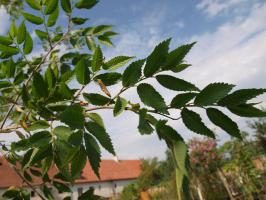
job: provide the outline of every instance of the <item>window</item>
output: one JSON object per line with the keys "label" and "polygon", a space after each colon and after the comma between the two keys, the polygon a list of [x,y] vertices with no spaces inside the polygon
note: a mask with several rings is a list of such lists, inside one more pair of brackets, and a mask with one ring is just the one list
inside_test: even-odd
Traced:
{"label": "window", "polygon": [[117,184],[115,182],[114,187],[115,188],[117,188]]}
{"label": "window", "polygon": [[101,190],[101,185],[100,186],[99,184],[98,189]]}
{"label": "window", "polygon": [[77,189],[78,193],[78,196],[81,196],[83,193],[83,188],[79,188]]}
{"label": "window", "polygon": [[34,197],[35,196],[35,192],[33,191],[31,191],[31,197]]}

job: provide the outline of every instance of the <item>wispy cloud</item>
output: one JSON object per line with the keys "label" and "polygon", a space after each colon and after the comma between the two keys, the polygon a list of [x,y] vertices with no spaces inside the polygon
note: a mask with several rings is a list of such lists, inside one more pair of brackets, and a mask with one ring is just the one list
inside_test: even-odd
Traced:
{"label": "wispy cloud", "polygon": [[201,0],[200,3],[199,3],[196,5],[197,9],[202,10],[208,14],[208,15],[212,17],[217,15],[228,10],[229,9],[242,3],[248,1],[246,0]]}
{"label": "wispy cloud", "polygon": [[[266,70],[265,66],[266,60],[266,47],[264,44],[266,40],[266,4],[258,4],[249,9],[249,14],[243,17],[236,16],[228,21],[219,26],[212,32],[208,32],[190,37],[189,40],[198,42],[191,52],[187,59],[193,66],[184,72],[179,74],[180,77],[190,81],[203,88],[209,83],[220,81],[233,83],[239,85],[239,88],[250,87],[265,87],[265,78]],[[147,136],[143,139],[138,133],[136,128],[138,123],[138,119],[130,114],[126,113],[110,122],[112,116],[107,114],[105,118],[110,128],[110,133],[113,133],[112,137],[120,155],[123,158],[135,158],[143,156],[157,156],[162,157],[166,147],[164,143],[159,141],[156,136]],[[143,31],[138,28],[136,23],[136,30],[129,28],[122,33],[115,52],[124,53],[126,52],[135,55],[146,56],[155,42],[165,39],[163,37],[160,19],[162,20],[164,16],[162,12],[157,23],[151,21],[147,28],[147,23],[145,27],[148,31]],[[170,124],[186,138],[190,138],[196,135],[189,131],[179,122],[170,122]],[[209,122],[203,113],[201,113],[206,124],[217,132],[219,136],[218,138],[223,141],[230,137]],[[149,82],[165,97],[168,102],[174,96],[173,92],[163,89],[154,82]],[[233,119],[239,123],[241,129],[247,129],[245,119],[232,115]],[[138,96],[132,89],[124,96],[137,100]],[[261,100],[265,102],[265,96],[261,96]],[[176,111],[175,115],[179,115]]]}

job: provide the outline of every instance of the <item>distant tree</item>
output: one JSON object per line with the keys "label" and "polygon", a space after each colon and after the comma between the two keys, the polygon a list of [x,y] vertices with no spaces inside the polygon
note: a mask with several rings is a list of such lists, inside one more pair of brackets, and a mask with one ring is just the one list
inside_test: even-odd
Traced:
{"label": "distant tree", "polygon": [[191,173],[192,179],[197,192],[200,199],[213,199],[217,193],[221,194],[220,199],[227,198],[226,191],[230,199],[234,199],[231,192],[230,187],[222,170],[221,167],[223,156],[223,154],[218,151],[217,144],[215,140],[210,138],[202,139],[195,138],[189,141],[190,156],[191,168],[192,168]]}
{"label": "distant tree", "polygon": [[243,133],[243,140],[235,139],[231,141],[227,142],[221,147],[221,151],[227,156],[227,160],[224,164],[223,168],[231,175],[234,183],[236,183],[240,190],[246,197],[248,199],[253,199],[253,194],[261,192],[262,186],[262,178],[260,172],[256,168],[253,162],[254,156],[255,155],[253,146],[252,141],[247,140],[248,133]]}
{"label": "distant tree", "polygon": [[[126,68],[121,68],[131,62],[134,57],[121,55],[110,58],[104,57],[101,45],[113,46],[111,38],[118,34],[112,30],[112,25],[105,25],[87,26],[87,16],[80,16],[80,10],[89,10],[97,4],[99,0],[25,0],[21,18],[11,24],[9,32],[5,35],[0,37],[0,80],[1,118],[0,132],[18,135],[19,140],[8,146],[5,141],[2,146],[2,153],[14,170],[24,181],[42,199],[53,198],[47,187],[51,185],[59,191],[70,191],[66,183],[73,183],[80,175],[88,159],[96,175],[99,176],[99,169],[101,158],[101,150],[100,145],[113,155],[117,154],[108,133],[109,127],[105,127],[102,119],[97,110],[112,110],[114,118],[126,111],[137,115],[139,119],[138,129],[140,133],[149,135],[156,131],[159,139],[165,141],[173,156],[175,166],[177,193],[179,199],[187,199],[189,193],[188,189],[189,175],[188,148],[181,134],[169,125],[169,120],[182,120],[186,127],[198,134],[214,138],[215,134],[204,124],[200,115],[192,109],[197,108],[204,110],[211,122],[235,137],[240,137],[240,133],[236,123],[217,108],[226,108],[234,114],[244,117],[265,117],[266,113],[255,107],[248,101],[263,93],[266,89],[242,89],[231,92],[235,85],[220,82],[212,83],[201,89],[189,82],[174,76],[190,66],[184,59],[196,42],[179,46],[172,50],[168,50],[171,39],[167,39],[158,44],[148,56],[130,63]],[[166,89],[178,92],[171,102],[166,102],[163,97],[151,84],[146,82],[153,79]],[[25,188],[12,187],[3,196],[15,199],[28,198],[29,193],[25,192]],[[128,101],[124,91],[134,90],[140,97],[132,102]],[[41,191],[37,191],[31,178],[35,176],[40,176],[43,180]],[[58,174],[53,177],[49,177],[48,170],[53,166],[57,166]],[[112,86],[121,89],[116,93],[111,90]],[[32,27],[38,39],[32,38]],[[57,26],[59,17],[64,26]],[[93,90],[86,90],[88,85],[92,85]],[[37,167],[42,173],[33,173]],[[33,50],[37,55],[32,58]],[[89,190],[88,195],[92,198]]]}
{"label": "distant tree", "polygon": [[254,121],[249,124],[252,129],[255,130],[255,135],[257,142],[258,145],[261,149],[264,154],[266,154],[266,118],[262,118],[258,120],[256,120]]}

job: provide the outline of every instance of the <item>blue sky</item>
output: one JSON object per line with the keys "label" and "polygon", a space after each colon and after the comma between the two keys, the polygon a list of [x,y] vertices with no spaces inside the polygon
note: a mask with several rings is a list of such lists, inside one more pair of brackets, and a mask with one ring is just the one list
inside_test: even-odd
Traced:
{"label": "blue sky", "polygon": [[[145,0],[141,1],[119,0],[102,0],[94,9],[87,11],[74,13],[78,16],[91,18],[88,24],[115,24],[115,31],[120,33],[114,41],[115,48],[103,49],[107,58],[118,55],[134,55],[140,57],[146,57],[156,44],[165,39],[171,37],[172,39],[171,48],[176,47],[181,44],[194,41],[198,42],[186,60],[194,66],[184,72],[180,73],[179,77],[190,81],[202,88],[211,82],[227,82],[235,84],[240,88],[249,87],[266,87],[266,81],[265,77],[266,71],[266,4],[265,0],[170,0]],[[134,114],[126,113],[114,119],[110,111],[102,111],[108,130],[113,140],[119,158],[136,158],[157,156],[163,158],[166,147],[164,143],[158,140],[155,134],[151,136],[140,136],[137,130],[138,119]],[[189,131],[179,122],[170,122],[178,132],[188,139],[196,135]],[[0,34],[8,31],[8,17],[4,10],[0,8]],[[167,102],[174,96],[174,92],[163,90],[156,82],[149,82],[165,95]],[[205,123],[217,132],[219,140],[224,141],[229,137],[221,131],[214,127],[204,118]],[[246,120],[232,115],[233,119],[239,123],[241,129],[246,129]],[[138,98],[134,90],[130,90],[123,96],[134,101]],[[262,101],[262,105],[266,106],[265,96],[261,96],[258,101]],[[86,89],[91,91],[96,89],[92,86]],[[108,153],[104,152],[104,157],[111,157]],[[115,92],[118,86],[110,91]],[[178,116],[178,112],[172,114]],[[63,17],[61,22],[64,23]]]}

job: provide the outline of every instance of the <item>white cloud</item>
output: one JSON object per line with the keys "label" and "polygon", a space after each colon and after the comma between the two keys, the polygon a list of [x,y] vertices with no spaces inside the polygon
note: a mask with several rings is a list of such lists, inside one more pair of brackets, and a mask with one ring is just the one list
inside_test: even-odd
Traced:
{"label": "white cloud", "polygon": [[[265,87],[265,78],[266,70],[265,66],[266,60],[266,47],[264,44],[266,40],[266,4],[257,5],[252,8],[247,16],[241,18],[237,16],[230,21],[223,24],[214,31],[191,37],[189,41],[199,41],[191,52],[187,59],[193,66],[184,72],[179,74],[179,76],[194,83],[202,88],[211,82],[222,81],[237,84],[238,88],[253,87]],[[138,134],[137,129],[138,119],[133,115],[126,113],[121,116],[111,121],[109,120],[113,117],[109,114],[105,114],[105,120],[110,128],[110,132],[121,158],[137,158],[142,156],[156,156],[163,157],[166,146],[162,141],[158,141],[157,136],[145,136],[144,138]],[[118,42],[116,53],[128,53],[135,55],[137,54],[143,57],[147,55],[151,48],[157,41],[163,39],[160,23],[151,21],[145,28],[147,31],[143,32],[141,28],[135,29],[130,29],[126,32],[122,33],[121,38]],[[196,135],[187,130],[181,122],[172,121],[170,124],[187,139]],[[168,102],[173,97],[174,93],[168,90],[163,89],[154,82],[149,82],[161,92]],[[209,123],[204,114],[200,112],[204,120],[209,127],[216,130],[219,136],[219,139],[223,141],[230,137]],[[235,121],[239,123],[241,129],[246,129],[246,119],[241,118],[236,116],[232,116]],[[125,96],[137,101],[138,97],[134,90],[126,92]],[[265,103],[265,95],[259,98]],[[163,14],[161,13],[159,20],[163,18]],[[176,111],[174,114],[179,115]]]}
{"label": "white cloud", "polygon": [[196,6],[197,9],[202,10],[208,14],[210,17],[215,16],[229,9],[246,1],[248,0],[201,0]]}
{"label": "white cloud", "polygon": [[9,16],[5,9],[2,7],[0,7],[0,34],[5,34],[8,29],[9,23]]}
{"label": "white cloud", "polygon": [[[254,7],[250,13],[246,18],[241,20],[237,19],[222,25],[213,33],[207,33],[200,35],[193,36],[190,41],[198,41],[198,42],[192,51],[188,59],[194,66],[183,75],[186,77],[193,77],[194,82],[203,85],[210,81],[210,76],[212,81],[226,81],[238,84],[242,84],[244,85],[247,80],[250,80],[259,75],[266,70],[264,64],[266,60],[265,51],[266,53],[266,47],[263,45],[266,38],[266,4]],[[261,79],[261,86],[265,85]]]}

